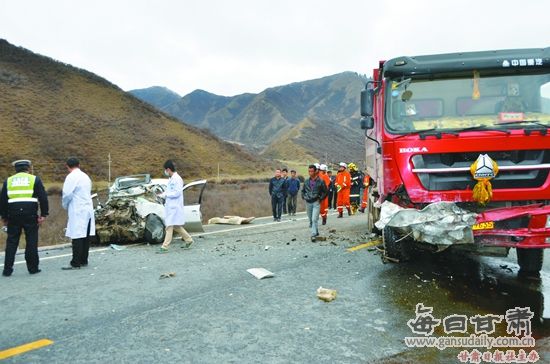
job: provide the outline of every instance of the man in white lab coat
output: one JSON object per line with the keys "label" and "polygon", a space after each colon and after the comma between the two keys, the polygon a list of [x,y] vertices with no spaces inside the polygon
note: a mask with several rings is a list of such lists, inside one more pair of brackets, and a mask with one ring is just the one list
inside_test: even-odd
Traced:
{"label": "man in white lab coat", "polygon": [[161,195],[165,198],[165,219],[166,233],[164,241],[160,248],[159,253],[167,252],[172,239],[174,230],[176,230],[181,236],[185,243],[184,247],[188,247],[193,243],[193,239],[183,227],[185,223],[183,190],[184,184],[182,179],[176,171],[175,163],[171,160],[167,160],[164,164],[164,174],[169,177],[170,177],[167,185],[166,192]]}
{"label": "man in white lab coat", "polygon": [[79,269],[88,265],[88,259],[90,240],[90,236],[95,236],[95,224],[94,211],[91,193],[92,183],[88,175],[80,170],[80,164],[78,159],[74,158],[69,158],[66,163],[69,173],[66,178],[63,187],[62,204],[64,209],[68,210],[68,222],[66,232],[66,236],[72,239],[72,246],[73,256],[69,266],[61,268],[65,270]]}

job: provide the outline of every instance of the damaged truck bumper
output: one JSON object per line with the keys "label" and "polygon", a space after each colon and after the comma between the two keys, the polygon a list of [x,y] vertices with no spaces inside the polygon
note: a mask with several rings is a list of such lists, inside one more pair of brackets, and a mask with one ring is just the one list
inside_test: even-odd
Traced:
{"label": "damaged truck bumper", "polygon": [[[550,248],[550,205],[545,205],[541,203],[521,206],[515,206],[489,210],[479,214],[476,219],[476,224],[472,227],[474,236],[477,243],[484,245],[523,248]],[[515,222],[521,222],[526,226],[514,228],[508,228]]]}
{"label": "damaged truck bumper", "polygon": [[381,230],[388,226],[395,229],[419,242],[435,245],[441,250],[449,246],[457,244],[474,244],[480,246],[527,248],[550,248],[550,205],[536,204],[509,207],[487,210],[479,214],[464,209],[452,202],[438,202],[427,205],[424,209],[403,208],[386,200],[381,206],[380,217],[379,221],[375,223],[376,227]]}

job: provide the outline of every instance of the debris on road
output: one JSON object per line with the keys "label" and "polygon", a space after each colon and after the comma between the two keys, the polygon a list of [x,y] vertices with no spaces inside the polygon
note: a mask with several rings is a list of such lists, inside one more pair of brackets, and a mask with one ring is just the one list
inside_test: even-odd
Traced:
{"label": "debris on road", "polygon": [[511,273],[513,273],[513,272],[512,268],[505,264],[504,265],[500,265],[500,268],[507,271]]}
{"label": "debris on road", "polygon": [[161,274],[159,278],[160,279],[171,278],[176,276],[176,273],[174,272],[170,272],[162,274]]}
{"label": "debris on road", "polygon": [[381,239],[377,239],[369,242],[357,245],[346,249],[347,252],[353,252],[362,249],[372,247],[374,247],[382,244],[382,243]]}
{"label": "debris on road", "polygon": [[248,218],[237,216],[224,216],[223,218],[219,217],[214,217],[208,220],[208,224],[221,224],[236,225],[249,224],[256,218],[254,217],[248,217]]}
{"label": "debris on road", "polygon": [[110,244],[110,248],[114,250],[120,251],[126,249],[126,247],[124,246],[119,245],[115,244]]}
{"label": "debris on road", "polygon": [[269,250],[271,247],[272,246],[266,245],[264,248],[265,251]]}
{"label": "debris on road", "polygon": [[251,268],[246,271],[258,279],[261,279],[274,277],[274,274],[264,268]]}
{"label": "debris on road", "polygon": [[336,290],[320,287],[317,290],[317,297],[321,300],[325,302],[330,302],[336,299],[337,294]]}

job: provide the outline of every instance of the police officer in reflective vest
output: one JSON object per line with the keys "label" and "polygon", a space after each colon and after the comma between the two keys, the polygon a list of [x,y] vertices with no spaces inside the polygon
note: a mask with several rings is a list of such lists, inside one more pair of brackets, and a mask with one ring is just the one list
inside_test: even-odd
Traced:
{"label": "police officer in reflective vest", "polygon": [[[46,191],[40,178],[29,173],[31,162],[28,160],[19,160],[12,163],[16,170],[16,174],[10,177],[4,182],[0,198],[0,215],[4,223],[7,224],[7,239],[5,253],[5,259],[3,271],[3,277],[12,275],[15,256],[19,243],[21,233],[24,229],[26,239],[25,258],[28,270],[30,274],[35,274],[40,272],[37,246],[38,242],[38,227],[45,219],[48,214],[48,203]],[[40,216],[38,213],[38,205],[40,205]]]}

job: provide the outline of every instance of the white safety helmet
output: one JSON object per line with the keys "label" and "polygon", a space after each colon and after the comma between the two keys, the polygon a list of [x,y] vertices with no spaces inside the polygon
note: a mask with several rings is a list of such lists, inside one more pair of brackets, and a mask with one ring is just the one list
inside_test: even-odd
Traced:
{"label": "white safety helmet", "polygon": [[327,165],[325,164],[321,164],[320,166],[320,170],[323,171],[327,171]]}
{"label": "white safety helmet", "polygon": [[314,165],[318,171],[320,168],[320,164],[318,163],[314,163]]}
{"label": "white safety helmet", "polygon": [[340,165],[338,166],[345,168],[347,168],[347,164],[343,162],[342,162],[338,164]]}

